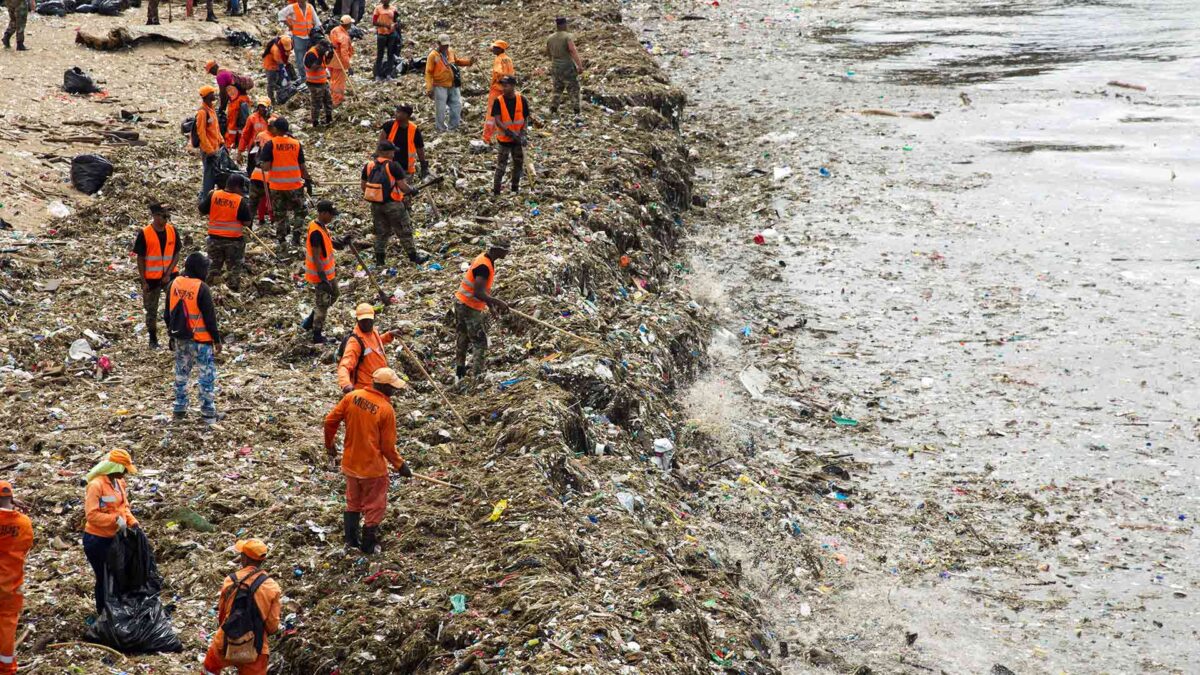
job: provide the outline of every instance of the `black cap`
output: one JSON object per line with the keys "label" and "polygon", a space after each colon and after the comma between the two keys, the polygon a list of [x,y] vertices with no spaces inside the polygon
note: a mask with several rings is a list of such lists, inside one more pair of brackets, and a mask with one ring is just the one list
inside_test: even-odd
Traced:
{"label": "black cap", "polygon": [[159,202],[152,202],[149,206],[149,210],[151,214],[167,214],[171,208],[167,205],[163,204]]}
{"label": "black cap", "polygon": [[388,152],[393,152],[397,149],[395,145],[389,141],[385,140],[379,142],[377,146],[377,152],[381,153]]}
{"label": "black cap", "polygon": [[555,19],[556,26],[557,25],[565,25],[568,23],[568,19],[566,17],[562,17],[560,16]]}
{"label": "black cap", "polygon": [[411,116],[413,114],[414,110],[413,106],[407,103],[403,103],[396,106],[396,110],[402,111]]}
{"label": "black cap", "polygon": [[226,180],[225,187],[226,190],[239,192],[244,190],[246,178],[244,174],[236,172],[229,175]]}
{"label": "black cap", "polygon": [[279,131],[284,132],[289,132],[290,126],[286,118],[280,116],[270,123],[268,124],[273,124]]}
{"label": "black cap", "polygon": [[210,265],[209,259],[202,253],[198,251],[190,254],[186,259],[184,265],[185,274],[190,277],[194,278],[203,279],[207,277]]}
{"label": "black cap", "polygon": [[317,209],[318,213],[328,213],[332,215],[337,215],[338,212],[332,201],[327,200],[323,200],[317,203]]}
{"label": "black cap", "polygon": [[500,78],[499,83],[502,84],[511,84],[516,85],[517,81],[515,77],[511,75],[507,75]]}

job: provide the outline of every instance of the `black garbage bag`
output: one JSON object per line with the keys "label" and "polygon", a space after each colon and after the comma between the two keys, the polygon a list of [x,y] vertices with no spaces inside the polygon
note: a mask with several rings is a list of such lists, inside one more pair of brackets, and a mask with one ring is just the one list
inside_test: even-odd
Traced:
{"label": "black garbage bag", "polygon": [[226,37],[231,46],[238,47],[244,47],[257,46],[262,45],[260,41],[245,31],[226,31]]}
{"label": "black garbage bag", "polygon": [[222,145],[217,154],[216,163],[214,167],[214,175],[217,186],[223,186],[230,175],[237,173],[241,173],[241,169],[229,154],[226,148]]}
{"label": "black garbage bag", "polygon": [[95,154],[85,154],[74,157],[71,164],[70,176],[72,185],[81,192],[91,195],[101,190],[104,184],[114,171],[113,164],[103,157]]}
{"label": "black garbage bag", "polygon": [[89,3],[78,4],[75,8],[74,13],[95,13],[96,10],[92,3],[88,2]]}
{"label": "black garbage bag", "polygon": [[[67,13],[73,13],[76,11],[76,7],[82,4],[86,4],[81,0],[62,0],[62,3]],[[52,0],[57,1],[59,0]]]}
{"label": "black garbage bag", "polygon": [[96,83],[89,73],[76,66],[64,72],[63,88],[67,93],[78,94],[89,94],[101,91],[100,87]]}
{"label": "black garbage bag", "polygon": [[427,62],[427,57],[423,57],[418,59],[411,59],[402,60],[399,65],[399,74],[402,75],[409,73],[423,73],[425,70]]}
{"label": "black garbage bag", "polygon": [[119,0],[92,0],[91,5],[95,13],[107,16],[115,16],[120,14],[121,6]]}
{"label": "black garbage bag", "polygon": [[148,540],[141,528],[133,528],[117,536],[109,551],[105,576],[106,592],[104,610],[87,632],[86,640],[106,645],[126,653],[181,652],[182,646],[159,599],[162,584]]}
{"label": "black garbage bag", "polygon": [[39,14],[51,16],[65,16],[68,12],[66,6],[62,0],[45,0],[39,2],[36,10]]}
{"label": "black garbage bag", "polygon": [[351,25],[347,32],[352,40],[358,40],[364,38],[367,34],[365,30],[356,25]]}
{"label": "black garbage bag", "polygon": [[282,105],[299,93],[303,85],[301,81],[297,79],[296,81],[290,81],[282,85],[277,89],[276,96],[273,102],[276,105]]}

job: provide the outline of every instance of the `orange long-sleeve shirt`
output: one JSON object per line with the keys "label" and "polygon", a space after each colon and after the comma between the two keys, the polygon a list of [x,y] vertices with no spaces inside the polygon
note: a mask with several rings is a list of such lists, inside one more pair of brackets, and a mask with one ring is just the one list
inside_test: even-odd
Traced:
{"label": "orange long-sleeve shirt", "polygon": [[515,67],[513,61],[506,52],[495,56],[492,71],[491,89],[495,94],[499,94],[502,90],[500,83],[501,78],[507,76],[515,76]]}
{"label": "orange long-sleeve shirt", "polygon": [[207,156],[213,154],[225,143],[221,134],[216,111],[208,105],[202,105],[195,117],[196,132],[199,138],[201,151]]}
{"label": "orange long-sleeve shirt", "polygon": [[259,112],[255,111],[250,115],[241,131],[239,138],[238,151],[244,153],[248,151],[253,144],[258,134],[267,130],[268,120],[264,118]]}
{"label": "orange long-sleeve shirt", "polygon": [[362,340],[361,347],[359,341],[351,337],[346,343],[346,347],[337,369],[337,379],[339,388],[350,386],[354,389],[368,389],[372,381],[372,376],[375,371],[388,365],[383,346],[392,343],[395,337],[390,333],[381,334],[374,330],[368,335],[364,334],[356,324],[353,334]]}
{"label": "orange long-sleeve shirt", "polygon": [[341,468],[344,475],[351,477],[365,479],[387,476],[389,463],[398,470],[405,462],[396,451],[396,423],[394,410],[387,396],[373,389],[360,389],[345,395],[327,416],[324,423],[324,438],[326,447],[332,447],[339,427],[345,421],[346,429]]}
{"label": "orange long-sleeve shirt", "polygon": [[474,60],[470,58],[461,58],[456,55],[453,49],[448,48],[447,52],[448,56],[444,61],[439,50],[435,49],[428,55],[425,73],[426,92],[432,91],[433,87],[453,87],[453,73],[446,62],[459,66],[470,66]]}
{"label": "orange long-sleeve shirt", "polygon": [[33,533],[30,519],[25,515],[12,509],[0,510],[0,594],[12,594],[23,585],[26,556],[33,543]]}
{"label": "orange long-sleeve shirt", "polygon": [[331,61],[330,68],[341,69],[343,65],[347,69],[351,68],[351,60],[353,56],[354,50],[349,34],[343,26],[338,26],[329,32],[329,38],[340,60],[340,64],[336,59]]}
{"label": "orange long-sleeve shirt", "polygon": [[97,476],[88,483],[85,498],[85,509],[86,519],[85,532],[96,536],[108,538],[116,536],[118,529],[117,517],[124,517],[128,528],[135,526],[139,523],[132,515],[128,501],[126,483],[124,479],[110,476]]}
{"label": "orange long-sleeve shirt", "polygon": [[[259,588],[254,597],[255,602],[264,621],[265,637],[275,633],[279,628],[281,613],[281,589],[273,578],[268,578]],[[224,646],[224,634],[221,628],[227,618],[237,592],[231,592],[234,582],[226,575],[218,600],[218,629],[213,637],[213,644]],[[235,573],[240,582],[257,573],[259,568],[248,565]],[[268,640],[264,637],[262,654],[269,654]]]}

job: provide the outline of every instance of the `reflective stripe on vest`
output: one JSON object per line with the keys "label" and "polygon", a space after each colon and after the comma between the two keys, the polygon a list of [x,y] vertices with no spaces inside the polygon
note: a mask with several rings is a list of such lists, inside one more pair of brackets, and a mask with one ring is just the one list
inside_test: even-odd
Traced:
{"label": "reflective stripe on vest", "polygon": [[[407,172],[414,175],[417,160],[416,151],[415,138],[417,126],[409,121],[407,131]],[[394,144],[399,127],[399,122],[393,121],[391,126],[391,130],[388,136],[388,141]]]}
{"label": "reflective stripe on vest", "polygon": [[179,302],[183,302],[188,325],[192,333],[194,341],[199,342],[212,343],[212,336],[208,331],[201,312],[198,306],[198,296],[202,282],[198,279],[187,277],[178,277],[172,282],[169,298],[169,311],[173,314]]}
{"label": "reflective stripe on vest", "polygon": [[[525,125],[524,118],[524,113],[522,101],[520,94],[515,94],[515,116],[510,116],[504,97],[502,95],[497,99],[499,103],[501,116],[500,121],[514,131],[519,134]],[[508,133],[503,126],[498,129],[498,137],[501,142],[515,142],[516,138]]]}
{"label": "reflective stripe on vest", "polygon": [[303,186],[303,180],[299,162],[300,142],[288,136],[277,136],[272,139],[272,151],[271,166],[268,177],[269,188],[279,191],[285,191],[299,189]]}
{"label": "reflective stripe on vest", "polygon": [[234,238],[241,238],[243,234],[243,225],[238,219],[238,211],[243,198],[241,195],[221,190],[215,190],[211,196],[208,226],[208,234],[215,237]]}
{"label": "reflective stripe on vest", "polygon": [[[318,274],[318,267],[325,272],[326,279],[332,281],[335,277],[335,265],[332,241],[327,231],[318,221],[314,220],[309,224],[305,240],[306,257],[305,262],[305,278],[308,283],[318,284],[321,280]],[[318,257],[312,247],[311,236],[314,231],[320,232],[325,252],[324,257]]]}
{"label": "reflective stripe on vest", "polygon": [[142,230],[146,248],[144,259],[145,263],[145,269],[144,278],[150,280],[160,279],[171,272],[170,265],[176,249],[176,232],[173,226],[168,222],[164,231],[166,242],[164,247],[158,237],[158,233],[151,224]]}
{"label": "reflective stripe on vest", "polygon": [[299,3],[292,2],[292,13],[286,22],[294,37],[307,38],[315,23],[315,16],[311,4],[306,4],[303,12],[299,11]]}
{"label": "reflective stripe on vest", "polygon": [[468,307],[480,311],[486,311],[487,304],[475,297],[474,285],[475,280],[474,273],[475,268],[481,265],[486,266],[490,274],[485,282],[485,290],[489,295],[495,279],[495,269],[494,264],[484,252],[471,261],[465,273],[459,289],[455,294],[457,299]]}
{"label": "reflective stripe on vest", "polygon": [[315,46],[308,50],[306,54],[315,56],[318,62],[318,68],[310,68],[307,64],[307,58],[306,56],[305,70],[307,82],[311,84],[327,84],[330,77],[330,73],[327,65],[327,61],[318,51]]}

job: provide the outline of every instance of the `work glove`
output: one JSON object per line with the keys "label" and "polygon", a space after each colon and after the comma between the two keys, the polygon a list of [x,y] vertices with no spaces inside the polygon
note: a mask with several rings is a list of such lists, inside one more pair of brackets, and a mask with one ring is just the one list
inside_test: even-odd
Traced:
{"label": "work glove", "polygon": [[305,179],[304,184],[304,188],[308,196],[312,198],[313,192],[313,182],[309,179]]}
{"label": "work glove", "polygon": [[420,167],[419,178],[423,179],[427,178],[429,174],[429,164],[427,160],[420,160]]}
{"label": "work glove", "polygon": [[127,524],[125,519],[123,516],[119,516],[116,522],[120,533],[123,534],[127,531]]}
{"label": "work glove", "polygon": [[413,188],[409,194],[408,196],[411,198],[416,198],[419,194],[419,189],[415,188]]}
{"label": "work glove", "polygon": [[403,462],[397,470],[400,476],[407,478],[413,478],[413,473],[407,462]]}
{"label": "work glove", "polygon": [[332,285],[327,279],[326,281],[322,281],[317,284],[317,288],[322,291],[328,294],[332,294],[333,290]]}

